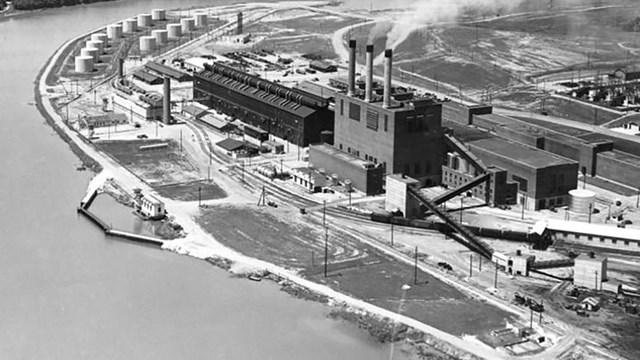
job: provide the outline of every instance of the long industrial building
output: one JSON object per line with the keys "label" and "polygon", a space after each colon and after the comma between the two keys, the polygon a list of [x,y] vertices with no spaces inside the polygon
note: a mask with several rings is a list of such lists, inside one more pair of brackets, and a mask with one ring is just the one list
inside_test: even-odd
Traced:
{"label": "long industrial building", "polygon": [[245,123],[259,128],[274,136],[301,146],[307,146],[311,143],[319,142],[321,131],[333,131],[333,112],[329,108],[328,100],[301,90],[289,88],[219,63],[211,65],[206,64],[204,70],[194,75],[194,99],[200,103],[210,108],[214,108]]}

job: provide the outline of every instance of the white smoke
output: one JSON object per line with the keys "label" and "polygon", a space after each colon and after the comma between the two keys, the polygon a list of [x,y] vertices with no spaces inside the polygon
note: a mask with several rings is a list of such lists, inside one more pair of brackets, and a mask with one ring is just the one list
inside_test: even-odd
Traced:
{"label": "white smoke", "polygon": [[407,4],[406,11],[396,17],[391,25],[388,23],[378,23],[371,31],[369,37],[369,43],[374,39],[387,35],[386,48],[394,49],[408,37],[413,32],[429,24],[448,22],[455,22],[465,10],[473,10],[481,12],[491,12],[496,13],[500,11],[508,12],[512,10],[525,0],[415,0]]}

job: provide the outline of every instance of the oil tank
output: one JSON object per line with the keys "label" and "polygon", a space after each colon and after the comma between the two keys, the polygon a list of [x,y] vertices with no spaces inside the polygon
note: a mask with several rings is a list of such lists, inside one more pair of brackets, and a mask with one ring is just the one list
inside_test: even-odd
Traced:
{"label": "oil tank", "polygon": [[182,21],[180,22],[182,31],[184,33],[191,31],[193,31],[195,28],[195,19],[193,18],[185,18],[180,20]]}
{"label": "oil tank", "polygon": [[161,21],[166,20],[166,10],[164,9],[153,9],[151,14],[153,22],[154,21]]}
{"label": "oil tank", "polygon": [[595,202],[595,198],[596,194],[592,191],[584,189],[575,189],[570,191],[569,190],[570,200],[570,211],[580,214],[588,214],[590,210],[592,210]]}
{"label": "oil tank", "polygon": [[122,36],[122,25],[120,24],[113,24],[107,26],[107,35],[108,39],[112,40],[123,37]]}
{"label": "oil tank", "polygon": [[141,37],[140,38],[140,51],[143,52],[151,52],[155,50],[156,46],[156,38],[153,36],[143,36]]}
{"label": "oil tank", "polygon": [[92,72],[94,68],[93,65],[93,57],[89,56],[76,56],[75,59],[75,71],[79,73],[87,73]]}
{"label": "oil tank", "polygon": [[81,56],[89,56],[94,60],[92,61],[97,62],[99,58],[98,53],[99,50],[96,48],[91,47],[88,47],[81,49]]}
{"label": "oil tank", "polygon": [[132,33],[136,31],[137,31],[137,19],[125,19],[123,23],[123,32],[126,33]]}
{"label": "oil tank", "polygon": [[139,14],[137,17],[137,26],[140,27],[148,27],[152,25],[152,15],[150,14]]}
{"label": "oil tank", "polygon": [[93,41],[91,40],[86,42],[86,47],[90,48],[94,48],[98,49],[98,55],[100,55],[104,53],[104,47],[102,41]]}
{"label": "oil tank", "polygon": [[181,24],[169,24],[167,25],[168,37],[169,39],[176,40],[180,38],[182,34],[181,28]]}
{"label": "oil tank", "polygon": [[155,37],[157,47],[158,46],[163,45],[167,43],[168,41],[168,31],[166,30],[153,30],[151,34],[154,38]]}
{"label": "oil tank", "polygon": [[101,41],[103,44],[103,48],[107,48],[108,44],[108,40],[107,35],[106,33],[96,33],[91,35],[91,40],[94,41]]}
{"label": "oil tank", "polygon": [[196,13],[194,17],[195,17],[195,26],[198,27],[206,27],[208,24],[208,14],[206,13]]}

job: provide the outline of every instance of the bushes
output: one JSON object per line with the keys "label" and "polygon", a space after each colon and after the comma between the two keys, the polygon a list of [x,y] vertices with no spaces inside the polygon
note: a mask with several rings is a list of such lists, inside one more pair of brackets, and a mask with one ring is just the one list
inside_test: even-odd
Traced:
{"label": "bushes", "polygon": [[[13,0],[14,8],[18,10],[32,10],[46,8],[51,8],[65,6],[69,6],[81,4],[85,4],[92,3],[100,1],[114,1],[112,0]],[[6,0],[0,0],[0,8],[2,3]]]}

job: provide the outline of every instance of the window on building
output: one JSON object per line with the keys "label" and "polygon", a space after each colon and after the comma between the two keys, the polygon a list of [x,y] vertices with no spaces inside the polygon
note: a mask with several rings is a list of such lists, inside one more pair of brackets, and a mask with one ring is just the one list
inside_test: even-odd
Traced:
{"label": "window on building", "polygon": [[339,149],[342,150],[343,150],[343,145],[341,144],[339,144]]}
{"label": "window on building", "polygon": [[419,163],[415,163],[414,166],[414,171],[415,175],[419,175],[421,174],[421,170],[420,165]]}
{"label": "window on building", "polygon": [[388,131],[388,116],[386,113],[384,116],[384,130],[385,132]]}
{"label": "window on building", "polygon": [[593,239],[593,237],[592,236],[588,236],[587,239],[588,241],[592,241]]}
{"label": "window on building", "polygon": [[413,132],[414,130],[415,117],[413,116],[407,116],[405,122],[406,122],[407,130],[409,133]]}
{"label": "window on building", "polygon": [[353,120],[360,121],[360,111],[361,109],[359,105],[354,103],[349,103],[349,118]]}
{"label": "window on building", "polygon": [[405,164],[404,167],[404,174],[409,175],[410,171],[410,166],[409,164]]}
{"label": "window on building", "polygon": [[617,242],[617,240],[615,239],[611,239],[611,243],[614,244],[618,243]]}
{"label": "window on building", "polygon": [[347,151],[350,155],[351,153],[351,149],[352,148],[348,147],[348,151]]}
{"label": "window on building", "polygon": [[358,150],[356,151],[355,152],[357,157],[359,157],[359,150]]}
{"label": "window on building", "polygon": [[604,237],[600,237],[600,242],[603,243],[605,242],[605,238]]}
{"label": "window on building", "polygon": [[344,99],[341,99],[340,102],[340,115],[343,116],[344,116]]}
{"label": "window on building", "polygon": [[629,241],[626,241],[625,239],[624,244],[625,246],[629,246]]}
{"label": "window on building", "polygon": [[371,109],[367,109],[366,118],[366,127],[369,129],[377,131],[378,129],[378,120],[379,116],[377,111]]}
{"label": "window on building", "polygon": [[575,240],[579,240],[580,239],[580,235],[579,234],[575,234],[574,236]]}
{"label": "window on building", "polygon": [[367,154],[366,153],[364,157],[367,162],[369,159]]}
{"label": "window on building", "polygon": [[527,192],[528,190],[528,182],[527,180],[516,175],[512,175],[512,179],[517,182],[518,182],[520,191]]}
{"label": "window on building", "polygon": [[421,131],[425,128],[424,123],[424,115],[421,114],[416,116],[416,129],[417,131]]}
{"label": "window on building", "polygon": [[374,158],[373,160],[374,164],[377,164],[377,158]]}

